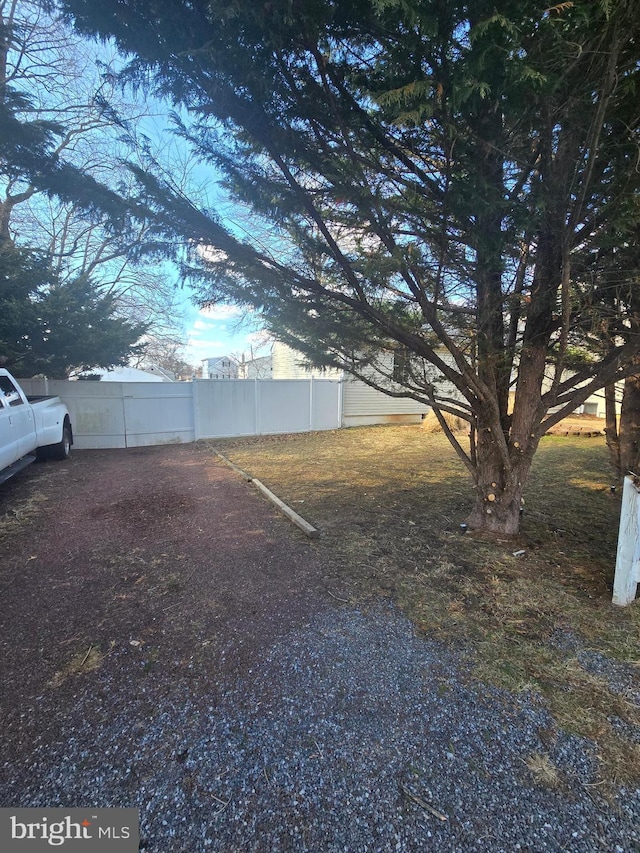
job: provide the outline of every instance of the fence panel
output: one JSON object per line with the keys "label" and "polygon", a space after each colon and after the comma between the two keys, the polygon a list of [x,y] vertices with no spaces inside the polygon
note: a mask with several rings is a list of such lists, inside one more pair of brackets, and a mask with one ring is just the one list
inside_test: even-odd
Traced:
{"label": "fence panel", "polygon": [[195,439],[205,438],[226,437],[257,434],[256,401],[256,388],[255,381],[247,380],[195,380],[193,384],[194,392]]}
{"label": "fence panel", "polygon": [[636,597],[637,588],[640,583],[640,493],[635,476],[626,475],[624,481],[613,592],[612,603],[621,606],[626,606],[632,603]]}
{"label": "fence panel", "polygon": [[311,387],[312,411],[311,430],[326,430],[337,429],[342,426],[342,382],[333,380],[313,379]]}
{"label": "fence panel", "polygon": [[323,380],[197,380],[193,383],[194,390],[195,434],[197,438],[209,438],[264,434],[273,434],[338,428],[341,422],[339,382]]}
{"label": "fence panel", "polygon": [[127,447],[124,404],[121,383],[111,383],[53,380],[19,380],[26,394],[33,395],[43,394],[60,396],[69,410],[73,429],[74,446],[79,449],[121,448]]}
{"label": "fence panel", "polygon": [[194,420],[194,407],[191,383],[122,383],[122,389],[127,448],[172,443],[191,442],[195,439]]}
{"label": "fence panel", "polygon": [[98,382],[45,380],[22,380],[22,386],[28,395],[47,394],[60,396],[69,408],[73,426],[75,446],[80,449],[137,447],[176,442],[189,442],[195,439],[306,431],[338,428],[341,424],[341,390],[339,382],[327,380],[197,380],[191,383]]}
{"label": "fence panel", "polygon": [[192,391],[190,383],[134,383],[44,380],[19,380],[28,395],[46,394],[60,396],[69,409],[74,435],[74,446],[78,449],[99,449],[133,447],[194,440]]}
{"label": "fence panel", "polygon": [[258,434],[271,434],[309,431],[311,427],[310,392],[310,380],[273,380],[257,383],[258,395]]}

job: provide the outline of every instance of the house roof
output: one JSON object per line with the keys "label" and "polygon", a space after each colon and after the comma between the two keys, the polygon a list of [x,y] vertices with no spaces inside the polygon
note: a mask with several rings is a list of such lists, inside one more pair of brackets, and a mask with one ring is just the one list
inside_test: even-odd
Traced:
{"label": "house roof", "polygon": [[106,382],[168,382],[173,381],[162,371],[157,374],[134,367],[124,366],[119,366],[106,370],[98,368],[89,372],[95,375],[100,375],[101,381]]}

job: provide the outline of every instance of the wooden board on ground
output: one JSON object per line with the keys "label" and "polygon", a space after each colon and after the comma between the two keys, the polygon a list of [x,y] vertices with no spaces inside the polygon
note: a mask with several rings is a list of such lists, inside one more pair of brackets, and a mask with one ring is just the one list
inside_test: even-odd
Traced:
{"label": "wooden board on ground", "polygon": [[546,435],[581,435],[588,437],[604,435],[605,419],[592,415],[579,415],[575,414],[564,419],[547,431]]}

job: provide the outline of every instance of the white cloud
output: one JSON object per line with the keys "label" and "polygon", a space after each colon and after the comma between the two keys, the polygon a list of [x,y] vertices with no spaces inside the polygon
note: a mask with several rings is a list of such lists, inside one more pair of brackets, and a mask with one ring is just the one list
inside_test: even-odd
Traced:
{"label": "white cloud", "polygon": [[214,263],[227,260],[228,255],[223,251],[211,246],[198,246],[197,250],[204,259],[209,262]]}
{"label": "white cloud", "polygon": [[228,349],[228,342],[221,340],[198,340],[193,338],[189,338],[186,348],[187,362],[197,363],[204,359],[226,354]]}
{"label": "white cloud", "polygon": [[219,357],[223,355],[235,355],[239,357],[243,352],[249,357],[263,347],[260,332],[249,328],[242,321],[247,312],[243,308],[232,305],[219,305],[209,308],[192,309],[190,320],[187,330],[187,343],[185,349],[185,358],[189,363],[198,364],[204,359]]}
{"label": "white cloud", "polygon": [[200,319],[195,322],[214,322],[232,319],[233,318],[239,318],[244,314],[244,309],[234,305],[219,305],[202,308],[198,311]]}
{"label": "white cloud", "polygon": [[270,351],[274,341],[270,334],[265,330],[258,330],[258,331],[247,334],[246,339],[247,345],[253,348],[254,356],[266,354]]}

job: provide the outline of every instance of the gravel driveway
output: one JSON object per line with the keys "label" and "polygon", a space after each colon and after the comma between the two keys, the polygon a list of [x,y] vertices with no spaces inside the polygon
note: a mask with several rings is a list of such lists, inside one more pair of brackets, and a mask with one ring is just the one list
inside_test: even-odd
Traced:
{"label": "gravel driveway", "polygon": [[386,601],[372,601],[356,609],[331,594],[339,580],[328,541],[309,542],[233,472],[196,445],[133,450],[75,452],[69,463],[37,465],[0,490],[0,513],[10,520],[1,544],[2,740],[0,783],[1,806],[131,806],[141,809],[141,849],[150,853],[199,853],[203,851],[435,851],[601,851],[625,853],[640,849],[640,791],[624,790],[606,801],[595,783],[596,760],[590,743],[557,730],[539,697],[497,691],[475,682],[458,653],[415,636],[409,623]]}

